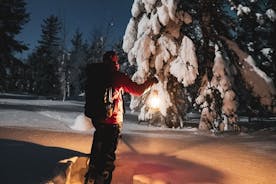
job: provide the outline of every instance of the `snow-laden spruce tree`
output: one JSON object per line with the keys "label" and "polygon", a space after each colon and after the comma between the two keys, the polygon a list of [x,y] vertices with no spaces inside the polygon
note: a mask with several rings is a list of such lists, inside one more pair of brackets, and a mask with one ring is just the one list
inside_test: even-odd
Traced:
{"label": "snow-laden spruce tree", "polygon": [[23,84],[18,77],[22,78],[21,77],[25,74],[21,74],[23,69],[24,64],[16,57],[16,53],[21,52],[28,49],[27,45],[21,41],[20,42],[16,36],[22,31],[23,27],[29,20],[30,15],[26,10],[26,4],[25,0],[12,1],[6,0],[1,0],[0,3],[0,91],[17,90],[20,88],[20,83]]}
{"label": "snow-laden spruce tree", "polygon": [[85,86],[85,73],[86,61],[87,47],[84,40],[83,41],[83,36],[81,32],[77,29],[74,34],[72,40],[71,38],[72,48],[70,52],[69,71],[69,80],[68,80],[70,84],[70,96],[76,97],[80,95],[84,90]]}
{"label": "snow-laden spruce tree", "polygon": [[[134,82],[142,83],[150,74],[158,77],[159,83],[152,87],[150,92],[141,97],[133,97],[130,107],[134,109],[140,107],[141,111],[139,116],[140,120],[150,120],[163,123],[170,127],[181,127],[187,110],[191,104],[200,108],[201,116],[199,129],[228,130],[237,120],[237,108],[239,104],[240,90],[244,88],[255,98],[259,100],[260,104],[267,109],[276,112],[273,103],[275,92],[272,80],[255,64],[254,59],[243,46],[246,43],[251,44],[249,39],[240,35],[241,30],[245,30],[247,25],[243,25],[241,16],[249,10],[242,5],[243,1],[196,0],[134,0],[131,11],[132,15],[124,35],[123,49],[128,55],[129,62],[137,66],[137,70],[133,77]],[[161,101],[159,110],[150,107],[147,102],[150,96],[156,94],[157,91]],[[262,14],[269,17],[267,21],[271,21],[274,26],[275,12],[267,3],[263,8],[270,9],[269,14]],[[155,115],[158,111],[160,118],[156,120]],[[273,46],[270,51],[274,53]],[[233,8],[234,5],[241,8]]]}
{"label": "snow-laden spruce tree", "polygon": [[60,42],[61,38],[60,37],[61,25],[60,21],[56,15],[51,15],[44,19],[41,27],[42,31],[40,40],[38,41],[38,45],[32,54],[28,57],[28,63],[31,69],[32,76],[31,87],[32,92],[36,94],[41,95],[59,97],[62,95],[61,84],[61,70],[62,62],[64,62],[60,49]]}

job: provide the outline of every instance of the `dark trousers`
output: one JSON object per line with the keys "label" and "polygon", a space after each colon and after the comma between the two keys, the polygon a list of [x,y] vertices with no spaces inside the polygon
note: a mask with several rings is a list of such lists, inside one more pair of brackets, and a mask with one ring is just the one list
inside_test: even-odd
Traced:
{"label": "dark trousers", "polygon": [[95,168],[95,184],[110,184],[112,179],[112,173],[115,168],[115,166],[114,162],[116,158],[115,152],[117,148],[119,132],[119,125],[113,125],[95,122],[94,125],[95,129],[96,129],[94,133],[93,142],[91,150],[90,165]]}

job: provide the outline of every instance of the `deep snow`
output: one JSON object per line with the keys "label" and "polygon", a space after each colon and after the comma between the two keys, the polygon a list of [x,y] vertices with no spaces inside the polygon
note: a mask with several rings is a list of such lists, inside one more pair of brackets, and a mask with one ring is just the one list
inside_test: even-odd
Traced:
{"label": "deep snow", "polygon": [[[276,172],[275,167],[276,159],[275,155],[276,145],[276,138],[275,129],[265,130],[249,133],[215,135],[198,131],[197,128],[170,129],[163,127],[158,127],[150,126],[145,123],[138,124],[138,114],[127,111],[123,129],[123,139],[119,141],[119,146],[117,152],[118,156],[116,169],[114,173],[114,184],[128,184],[135,179],[152,180],[156,181],[160,179],[175,184],[191,183],[205,183],[242,184],[273,183],[276,179],[272,173]],[[3,94],[0,97],[0,114],[1,162],[7,165],[11,165],[21,163],[25,163],[29,160],[37,160],[37,162],[41,162],[46,158],[52,161],[55,152],[61,149],[67,149],[67,152],[78,151],[85,154],[89,153],[91,144],[93,129],[88,119],[83,116],[83,102],[74,101],[35,100],[27,96],[9,95]],[[38,174],[38,171],[33,163],[21,165],[24,170],[23,174],[31,172]],[[13,160],[7,161],[7,158],[13,158],[14,151],[24,155],[25,154],[24,158],[17,158],[15,163]],[[10,170],[8,166],[4,169],[9,173]],[[22,153],[21,145],[25,146]],[[82,172],[74,171],[75,175]],[[27,145],[37,143],[29,147]],[[45,150],[51,150],[51,154]],[[43,156],[44,159],[37,159]]]}
{"label": "deep snow", "polygon": [[[83,134],[92,134],[94,130],[90,119],[84,116],[83,111],[84,101],[69,101],[47,100],[35,99],[28,95],[6,94],[2,93],[0,96],[0,127],[15,127],[32,128],[44,130],[48,130],[62,132],[71,132]],[[199,131],[197,128],[191,127],[172,129],[164,127],[160,127],[152,126],[146,123],[138,123],[138,112],[132,112],[128,110],[124,116],[123,133],[128,134],[139,135],[147,137],[158,137],[176,139],[187,138],[187,136],[202,135],[207,135],[213,137],[217,136],[209,133]],[[252,137],[253,135],[264,134],[264,132],[269,132],[269,134],[274,134],[276,130],[274,126],[269,128],[264,129],[251,133],[243,133],[235,134],[235,136]],[[190,113],[191,123],[195,125],[199,122],[199,114]],[[240,122],[246,123],[249,119],[241,117]],[[267,147],[267,145],[262,145],[256,142],[256,147],[264,146]],[[276,118],[271,118],[269,121],[273,122]],[[219,136],[229,136],[227,133]]]}

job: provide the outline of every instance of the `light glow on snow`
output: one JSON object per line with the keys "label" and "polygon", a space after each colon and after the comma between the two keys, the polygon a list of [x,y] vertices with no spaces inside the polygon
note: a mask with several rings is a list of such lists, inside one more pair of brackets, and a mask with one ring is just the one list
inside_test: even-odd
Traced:
{"label": "light glow on snow", "polygon": [[149,103],[149,106],[154,109],[158,110],[160,107],[160,99],[158,95],[158,91],[156,90],[154,90],[149,97],[149,101],[148,99]]}

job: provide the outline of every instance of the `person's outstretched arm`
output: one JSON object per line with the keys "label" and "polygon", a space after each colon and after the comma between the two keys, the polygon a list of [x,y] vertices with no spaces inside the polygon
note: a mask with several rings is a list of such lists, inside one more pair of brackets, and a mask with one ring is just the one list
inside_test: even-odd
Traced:
{"label": "person's outstretched arm", "polygon": [[122,73],[118,73],[118,74],[115,80],[115,83],[118,83],[119,86],[123,87],[124,91],[131,94],[135,96],[139,96],[143,94],[146,89],[147,89],[155,83],[158,83],[158,81],[155,77],[147,79],[143,84],[137,84],[137,83],[132,81],[128,76]]}

